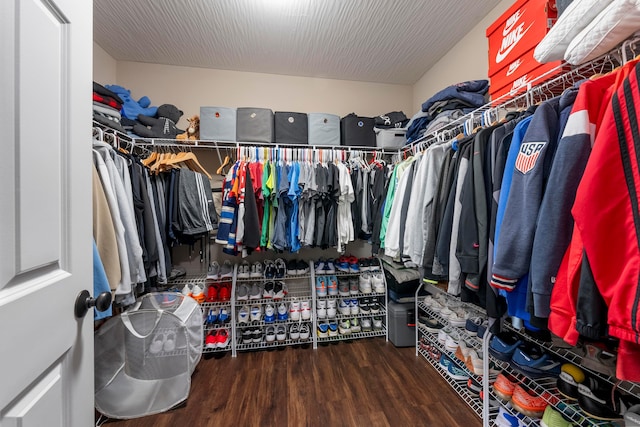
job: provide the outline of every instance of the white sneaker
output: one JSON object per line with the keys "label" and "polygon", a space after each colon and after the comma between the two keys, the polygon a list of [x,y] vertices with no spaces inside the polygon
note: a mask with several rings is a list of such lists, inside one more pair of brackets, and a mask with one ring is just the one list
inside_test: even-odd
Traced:
{"label": "white sneaker", "polygon": [[300,312],[301,314],[300,306],[300,302],[296,300],[297,301],[291,301],[290,306],[289,314],[289,318],[294,321],[299,321],[300,319]]}
{"label": "white sneaker", "polygon": [[198,284],[194,284],[192,290],[192,298],[193,298],[200,303],[204,302],[205,298],[204,295],[204,291],[202,287]]}
{"label": "white sneaker", "polygon": [[286,326],[281,324],[276,327],[276,339],[280,342],[285,341],[286,339],[287,331]]}
{"label": "white sneaker", "polygon": [[437,338],[440,343],[444,345],[446,342],[448,336],[452,331],[452,329],[448,326],[445,327],[439,330],[438,334],[438,338]]}
{"label": "white sneaker", "polygon": [[275,320],[275,308],[273,304],[269,303],[265,305],[264,314],[264,319],[265,323],[273,323]]}
{"label": "white sneaker", "polygon": [[382,322],[382,318],[378,317],[373,317],[373,328],[376,329],[382,329],[383,325]]}
{"label": "white sneaker", "polygon": [[276,338],[276,330],[275,326],[271,325],[266,328],[265,335],[265,341],[268,342],[274,342]]}
{"label": "white sneaker", "polygon": [[302,340],[308,340],[310,337],[310,331],[309,324],[307,323],[302,323],[300,326],[300,330],[299,334],[300,334],[299,338]]}
{"label": "white sneaker", "polygon": [[220,273],[220,266],[218,262],[216,261],[212,261],[209,266],[207,275],[206,279],[218,280]]}
{"label": "white sneaker", "polygon": [[298,340],[300,337],[300,325],[297,323],[295,323],[290,326],[289,333],[289,335],[291,340]]}
{"label": "white sneaker", "polygon": [[262,307],[261,305],[252,305],[250,309],[250,320],[253,321],[261,321],[263,312]]}
{"label": "white sneaker", "polygon": [[323,299],[319,299],[317,302],[317,318],[320,319],[325,319],[327,316],[327,301]]}
{"label": "white sneaker", "polygon": [[372,292],[371,275],[368,273],[362,273],[359,277],[359,289],[361,293],[368,294]]}
{"label": "white sneaker", "polygon": [[250,271],[251,269],[249,263],[246,261],[242,261],[242,262],[238,267],[237,273],[237,277],[241,279],[246,279],[250,277]]}
{"label": "white sneaker", "polygon": [[368,332],[372,330],[372,323],[371,318],[362,318],[361,321],[361,327],[363,332]]}
{"label": "white sneaker", "polygon": [[331,319],[335,318],[337,314],[337,300],[335,299],[331,299],[327,301],[327,311],[326,313],[328,318]]}
{"label": "white sneaker", "polygon": [[450,325],[457,327],[463,327],[466,325],[466,321],[469,316],[468,312],[461,308],[457,308],[452,310],[448,318]]}
{"label": "white sneaker", "polygon": [[192,290],[189,284],[185,284],[181,292],[183,296],[187,297],[191,297],[192,295]]}
{"label": "white sneaker", "polygon": [[250,277],[253,278],[260,278],[263,276],[263,272],[262,263],[260,262],[256,262],[252,264],[250,273]]}
{"label": "white sneaker", "polygon": [[300,303],[300,307],[301,315],[302,320],[310,320],[311,318],[311,311],[310,302],[306,300]]}
{"label": "white sneaker", "polygon": [[358,318],[354,318],[350,320],[351,327],[351,331],[352,333],[356,333],[361,332],[361,328],[360,323]]}
{"label": "white sneaker", "polygon": [[359,311],[358,299],[355,298],[350,300],[350,313],[351,315],[355,315],[359,314],[360,310]]}
{"label": "white sneaker", "polygon": [[315,269],[315,273],[318,275],[320,275],[324,274],[325,265],[325,261],[323,260],[319,260],[317,264]]}
{"label": "white sneaker", "polygon": [[384,293],[385,291],[384,280],[383,276],[381,272],[374,272],[376,273],[371,273],[371,283],[373,290],[373,292],[378,293]]}
{"label": "white sneaker", "polygon": [[351,334],[351,324],[349,320],[345,319],[340,322],[339,327],[339,333],[342,335],[347,335]]}
{"label": "white sneaker", "polygon": [[249,323],[250,315],[250,310],[248,306],[244,305],[239,309],[238,314],[238,323]]}
{"label": "white sneaker", "polygon": [[460,337],[458,333],[454,330],[451,330],[447,336],[446,340],[445,341],[445,349],[452,352],[455,352],[459,345]]}
{"label": "white sneaker", "polygon": [[350,305],[350,300],[346,300],[342,299],[340,301],[339,308],[340,314],[345,315],[347,316],[351,314]]}

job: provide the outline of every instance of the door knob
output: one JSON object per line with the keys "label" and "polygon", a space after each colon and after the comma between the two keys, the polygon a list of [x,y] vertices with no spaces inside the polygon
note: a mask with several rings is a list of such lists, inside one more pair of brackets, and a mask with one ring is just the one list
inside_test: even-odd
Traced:
{"label": "door knob", "polygon": [[90,308],[94,307],[101,312],[107,310],[111,304],[112,296],[110,292],[104,292],[99,294],[97,298],[92,298],[88,290],[82,290],[76,299],[74,311],[77,318],[81,318],[84,317]]}

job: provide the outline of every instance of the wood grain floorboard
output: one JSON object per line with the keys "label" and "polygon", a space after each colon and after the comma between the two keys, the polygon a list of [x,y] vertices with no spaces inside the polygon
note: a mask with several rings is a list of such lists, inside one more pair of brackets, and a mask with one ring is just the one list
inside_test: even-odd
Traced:
{"label": "wood grain floorboard", "polygon": [[415,357],[415,348],[397,348],[380,338],[369,339],[320,345],[318,349],[290,347],[268,351],[239,353],[236,359],[229,354],[203,358],[193,375],[190,397],[184,405],[164,413],[130,420],[109,420],[104,427],[173,427],[177,426],[200,427],[229,426],[308,426],[312,427],[359,426],[385,427],[408,426],[449,427],[454,426],[477,427],[482,425],[481,421],[430,365],[420,357]]}

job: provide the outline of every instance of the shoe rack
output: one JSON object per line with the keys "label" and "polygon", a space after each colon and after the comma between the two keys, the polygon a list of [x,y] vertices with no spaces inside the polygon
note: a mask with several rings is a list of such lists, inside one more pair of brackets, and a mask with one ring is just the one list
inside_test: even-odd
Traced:
{"label": "shoe rack", "polygon": [[[386,280],[383,273],[381,261],[375,257],[376,265],[372,266],[375,270],[360,272],[342,272],[336,269],[334,273],[319,274],[315,273],[313,282],[314,286],[313,299],[314,297],[314,307],[317,311],[318,303],[321,301],[328,305],[330,301],[334,301],[336,305],[336,314],[333,318],[326,317],[322,319],[318,318],[316,310],[316,327],[313,333],[317,344],[366,338],[384,336],[387,341],[388,339],[387,327],[388,323]],[[361,274],[377,271],[381,273],[384,288],[384,292],[373,292],[373,285],[371,293],[363,293],[358,287],[358,292],[348,295],[331,295],[319,296],[315,289],[316,276],[320,276],[331,277],[335,276],[338,280],[343,279],[345,280],[354,279],[359,281]],[[345,299],[356,299],[359,303],[366,298],[375,299],[379,306],[378,313],[364,312],[359,309],[357,313],[343,314],[340,311],[340,300]],[[326,336],[320,336],[319,324],[323,323],[328,324],[333,322],[338,328],[335,333],[331,333],[329,327]],[[346,328],[341,328],[341,323],[347,321],[351,322],[352,319],[357,319],[361,330],[354,332],[350,328],[345,334]],[[370,319],[371,323],[371,330],[366,331],[362,330],[362,323],[363,319]],[[379,328],[374,327],[373,317],[381,319],[381,324]]]}
{"label": "shoe rack", "polygon": [[[496,376],[477,376],[465,364],[455,357],[455,353],[446,349],[438,340],[437,333],[430,332],[419,322],[416,329],[416,354],[426,359],[483,421],[484,426],[494,426],[501,406],[507,412],[517,417],[521,426],[540,426],[540,418],[530,418],[516,411],[510,404],[500,400],[494,392],[491,385]],[[559,393],[556,378],[532,378],[516,371],[509,362],[499,360],[491,355],[488,349],[492,334],[487,330],[482,339],[464,328],[450,325],[448,319],[424,303],[424,296],[419,296],[421,289],[426,290],[433,295],[444,292],[434,286],[422,284],[416,294],[416,313],[436,319],[444,325],[456,331],[467,343],[471,343],[475,351],[483,354],[483,371],[488,372],[490,361],[494,364],[497,371],[509,373],[522,385],[541,397],[567,420],[579,426],[612,426],[621,425],[614,422],[592,418],[582,411],[577,402],[568,399]],[[550,342],[542,341],[524,333],[524,330],[516,328],[506,319],[502,324],[502,329],[516,333],[522,341],[536,344],[562,363],[568,362],[577,366],[589,375],[611,384],[616,384],[620,390],[635,396],[640,396],[640,384],[626,381],[622,381],[584,366],[581,363],[583,357],[575,347],[566,348],[555,346]],[[441,366],[435,355],[444,354],[477,383],[481,384],[485,395],[489,395],[488,401],[484,402],[466,386],[467,381],[452,379],[447,370]],[[486,318],[482,309],[474,305],[461,303],[463,308],[473,310],[482,314]]]}
{"label": "shoe rack", "polygon": [[[232,295],[232,310],[234,314],[233,335],[232,339],[234,344],[232,354],[235,358],[237,351],[263,350],[276,347],[302,345],[315,345],[314,337],[315,327],[315,313],[312,288],[313,278],[313,263],[309,261],[309,273],[302,275],[290,275],[286,274],[281,278],[266,279],[262,277],[258,278],[238,278],[238,264],[234,265]],[[264,298],[261,294],[260,298],[237,300],[237,291],[240,286],[246,285],[250,288],[254,285],[262,286],[269,281],[280,281],[287,285],[288,292],[282,299]],[[309,304],[310,319],[292,320],[290,310],[293,303],[301,303],[306,300]],[[260,307],[262,314],[260,320],[249,320],[249,323],[240,323],[238,317],[239,310],[244,306],[248,307],[251,314],[251,307]],[[282,326],[286,327],[285,339],[279,341],[276,337],[273,341],[267,341],[266,333],[270,326]],[[310,331],[307,339],[300,338],[292,339],[290,333],[292,327],[301,327],[305,323]],[[274,304],[276,320],[272,322],[265,322],[265,309],[268,304]],[[277,321],[277,308],[280,303],[284,303],[287,309],[287,321]],[[252,342],[245,341],[243,333],[248,330],[252,331]]]}

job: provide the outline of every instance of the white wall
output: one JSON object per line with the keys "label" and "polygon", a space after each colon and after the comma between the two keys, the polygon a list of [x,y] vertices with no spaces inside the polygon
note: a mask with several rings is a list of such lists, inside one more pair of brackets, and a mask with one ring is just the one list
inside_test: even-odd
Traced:
{"label": "white wall", "polygon": [[468,34],[461,40],[442,58],[413,85],[413,95],[412,114],[420,110],[422,103],[440,90],[450,85],[464,81],[488,78],[488,44],[485,32],[488,27],[513,4],[515,0],[503,0],[474,27],[470,30]]}
{"label": "white wall", "polygon": [[249,107],[269,108],[275,111],[318,112],[332,113],[342,116],[352,112],[366,116],[373,116],[400,109],[410,116],[412,107],[412,86],[385,84],[243,72],[152,64],[136,62],[117,61],[117,83],[131,90],[135,99],[145,95],[149,97],[153,105],[168,103],[178,106],[185,113],[179,124],[184,126],[186,118],[199,113],[200,106]]}
{"label": "white wall", "polygon": [[116,84],[116,73],[117,61],[96,43],[94,41],[93,46],[93,80],[103,85],[112,84]]}

